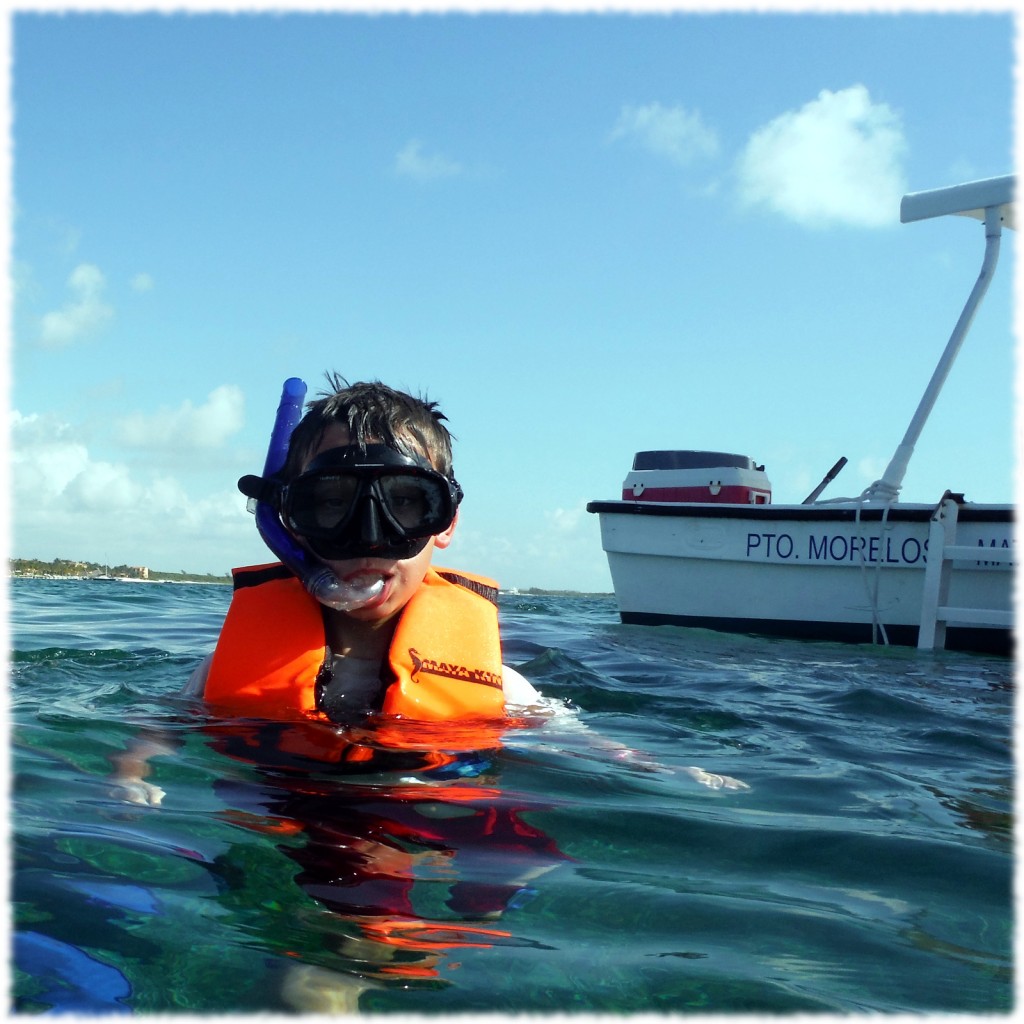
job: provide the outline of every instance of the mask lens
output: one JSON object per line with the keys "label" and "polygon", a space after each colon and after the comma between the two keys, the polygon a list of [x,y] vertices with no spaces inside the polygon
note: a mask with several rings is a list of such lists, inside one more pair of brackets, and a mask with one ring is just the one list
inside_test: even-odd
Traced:
{"label": "mask lens", "polygon": [[423,536],[438,532],[447,526],[443,513],[445,493],[439,480],[412,474],[384,474],[378,479],[376,489],[388,518],[407,536]]}
{"label": "mask lens", "polygon": [[352,517],[359,490],[359,479],[350,475],[318,475],[299,479],[289,488],[288,503],[288,519],[293,528],[299,533],[315,535],[325,535],[342,529]]}

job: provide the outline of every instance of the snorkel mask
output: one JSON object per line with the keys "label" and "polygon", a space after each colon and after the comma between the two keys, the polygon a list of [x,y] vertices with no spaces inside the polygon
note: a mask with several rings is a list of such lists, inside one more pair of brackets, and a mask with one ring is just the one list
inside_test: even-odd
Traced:
{"label": "snorkel mask", "polygon": [[[454,519],[463,492],[455,480],[438,473],[423,456],[401,453],[383,444],[353,445],[327,450],[316,457],[301,475],[285,485],[278,477],[287,457],[289,437],[301,417],[306,385],[296,377],[285,382],[262,477],[247,475],[238,481],[239,490],[248,497],[261,536],[274,554],[301,579],[307,590],[321,603],[344,612],[365,605],[381,594],[384,579],[362,575],[351,581],[341,580],[319,559],[339,560],[369,557],[396,560],[411,558],[425,548],[430,537],[447,529]],[[297,542],[296,536],[303,538],[313,553]]]}
{"label": "snorkel mask", "polygon": [[454,519],[463,492],[456,481],[437,472],[424,457],[402,453],[381,443],[333,448],[318,455],[298,478],[279,488],[274,501],[284,524],[302,539],[323,559],[338,560],[368,557],[405,560],[421,552],[431,537],[446,530]]}

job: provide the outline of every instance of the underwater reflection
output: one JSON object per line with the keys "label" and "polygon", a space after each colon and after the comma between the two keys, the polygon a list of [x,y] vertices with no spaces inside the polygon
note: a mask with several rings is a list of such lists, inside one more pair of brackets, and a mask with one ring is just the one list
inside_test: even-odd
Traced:
{"label": "underwater reflection", "polygon": [[[214,782],[215,793],[227,806],[220,816],[234,825],[283,839],[276,847],[296,864],[296,886],[346,926],[337,932],[330,966],[298,962],[286,972],[281,994],[286,1005],[307,1012],[342,1012],[356,1009],[364,991],[418,981],[447,984],[441,970],[456,970],[458,950],[537,944],[499,926],[504,916],[532,900],[539,877],[570,859],[524,815],[546,806],[502,791],[495,756],[501,745],[501,730],[493,725],[415,724],[392,720],[385,727],[339,727],[322,723],[225,722],[207,730],[217,750],[250,768]],[[218,870],[231,874],[231,851],[218,858]]]}

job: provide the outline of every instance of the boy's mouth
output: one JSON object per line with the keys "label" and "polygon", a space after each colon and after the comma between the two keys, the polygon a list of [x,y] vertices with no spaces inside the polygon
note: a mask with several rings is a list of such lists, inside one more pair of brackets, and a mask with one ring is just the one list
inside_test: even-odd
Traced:
{"label": "boy's mouth", "polygon": [[363,604],[362,608],[372,609],[385,603],[391,595],[392,588],[391,584],[393,576],[392,572],[367,567],[354,570],[346,574],[342,578],[343,582],[361,589],[369,590],[379,584],[379,590]]}
{"label": "boy's mouth", "polygon": [[386,581],[390,579],[393,574],[393,569],[366,565],[353,569],[340,577],[346,582],[361,581],[374,578],[378,578]]}

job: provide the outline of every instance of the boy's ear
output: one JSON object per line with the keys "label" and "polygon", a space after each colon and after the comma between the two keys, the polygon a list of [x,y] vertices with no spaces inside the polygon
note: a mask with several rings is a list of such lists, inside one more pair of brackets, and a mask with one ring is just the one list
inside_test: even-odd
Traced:
{"label": "boy's ear", "polygon": [[449,527],[444,531],[434,536],[434,546],[439,549],[443,549],[448,547],[452,539],[453,534],[457,525],[459,514],[457,510],[455,516]]}

